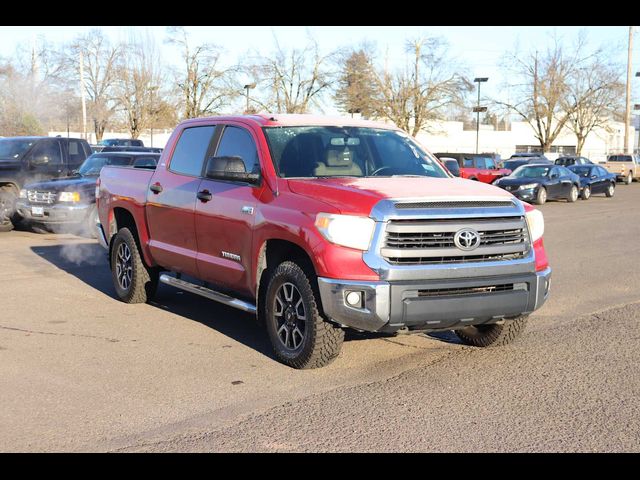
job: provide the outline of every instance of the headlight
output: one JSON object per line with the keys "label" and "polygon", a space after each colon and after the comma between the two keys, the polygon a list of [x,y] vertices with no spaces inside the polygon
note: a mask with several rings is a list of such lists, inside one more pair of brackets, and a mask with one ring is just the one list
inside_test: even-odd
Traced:
{"label": "headlight", "polygon": [[531,183],[533,184],[528,184],[522,185],[518,188],[521,190],[529,189],[533,189],[539,186],[538,185],[537,183]]}
{"label": "headlight", "polygon": [[325,213],[319,213],[316,218],[315,225],[319,232],[329,241],[336,244],[364,251],[368,250],[375,227],[375,223],[372,218],[348,215],[340,215]]}
{"label": "headlight", "polygon": [[21,189],[19,193],[19,198],[23,199],[27,198],[27,190],[25,189]]}
{"label": "headlight", "polygon": [[544,220],[542,212],[538,210],[532,210],[525,213],[530,234],[533,242],[537,241],[539,239],[543,236],[544,232]]}
{"label": "headlight", "polygon": [[58,197],[58,201],[63,202],[79,202],[80,200],[80,193],[78,192],[61,192]]}

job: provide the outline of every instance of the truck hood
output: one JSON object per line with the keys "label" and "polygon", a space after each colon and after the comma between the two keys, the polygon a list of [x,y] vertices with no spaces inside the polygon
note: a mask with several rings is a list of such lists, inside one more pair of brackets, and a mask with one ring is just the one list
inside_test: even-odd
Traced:
{"label": "truck hood", "polygon": [[349,214],[369,215],[374,205],[382,199],[396,199],[445,200],[449,201],[464,200],[501,200],[514,198],[511,194],[497,187],[479,182],[458,178],[409,177],[395,178],[350,178],[328,178],[292,179],[288,180],[289,189],[297,194],[320,200],[333,206],[342,213]]}
{"label": "truck hood", "polygon": [[30,190],[47,191],[51,192],[74,191],[80,191],[86,189],[95,187],[98,177],[96,176],[88,176],[86,177],[78,176],[66,177],[40,182],[32,183],[22,188]]}

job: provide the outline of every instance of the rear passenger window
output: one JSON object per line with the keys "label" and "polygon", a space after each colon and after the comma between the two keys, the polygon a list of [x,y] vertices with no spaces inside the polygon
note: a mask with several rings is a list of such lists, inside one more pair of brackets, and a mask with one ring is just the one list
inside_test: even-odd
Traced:
{"label": "rear passenger window", "polygon": [[69,164],[80,164],[86,158],[86,154],[85,154],[80,141],[70,140],[68,142],[69,160]]}
{"label": "rear passenger window", "polygon": [[245,171],[249,173],[260,173],[260,168],[256,146],[252,137],[246,130],[236,127],[229,126],[225,128],[216,156],[236,156],[241,157],[245,165]]}
{"label": "rear passenger window", "polygon": [[204,127],[194,127],[185,129],[181,135],[178,141],[169,165],[169,169],[173,172],[192,176],[200,176],[205,158],[211,142],[215,128],[215,126],[208,126]]}

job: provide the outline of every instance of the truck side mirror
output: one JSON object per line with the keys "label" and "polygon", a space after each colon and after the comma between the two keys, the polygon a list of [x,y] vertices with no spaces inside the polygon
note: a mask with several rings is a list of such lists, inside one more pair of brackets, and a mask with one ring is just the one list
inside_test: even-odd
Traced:
{"label": "truck side mirror", "polygon": [[211,179],[244,182],[257,185],[260,181],[260,173],[254,173],[246,172],[244,161],[238,156],[222,156],[220,157],[210,157],[207,163],[205,171],[205,177]]}
{"label": "truck side mirror", "polygon": [[41,155],[34,157],[31,160],[31,164],[39,166],[46,165],[48,164],[50,160],[48,156],[44,155]]}

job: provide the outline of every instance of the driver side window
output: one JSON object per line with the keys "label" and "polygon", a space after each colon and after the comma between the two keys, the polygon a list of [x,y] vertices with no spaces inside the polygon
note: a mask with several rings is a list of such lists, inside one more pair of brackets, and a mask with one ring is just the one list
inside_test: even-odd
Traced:
{"label": "driver side window", "polygon": [[62,157],[59,143],[54,140],[45,140],[36,145],[31,154],[31,160],[34,165],[39,166],[57,166],[62,164]]}

